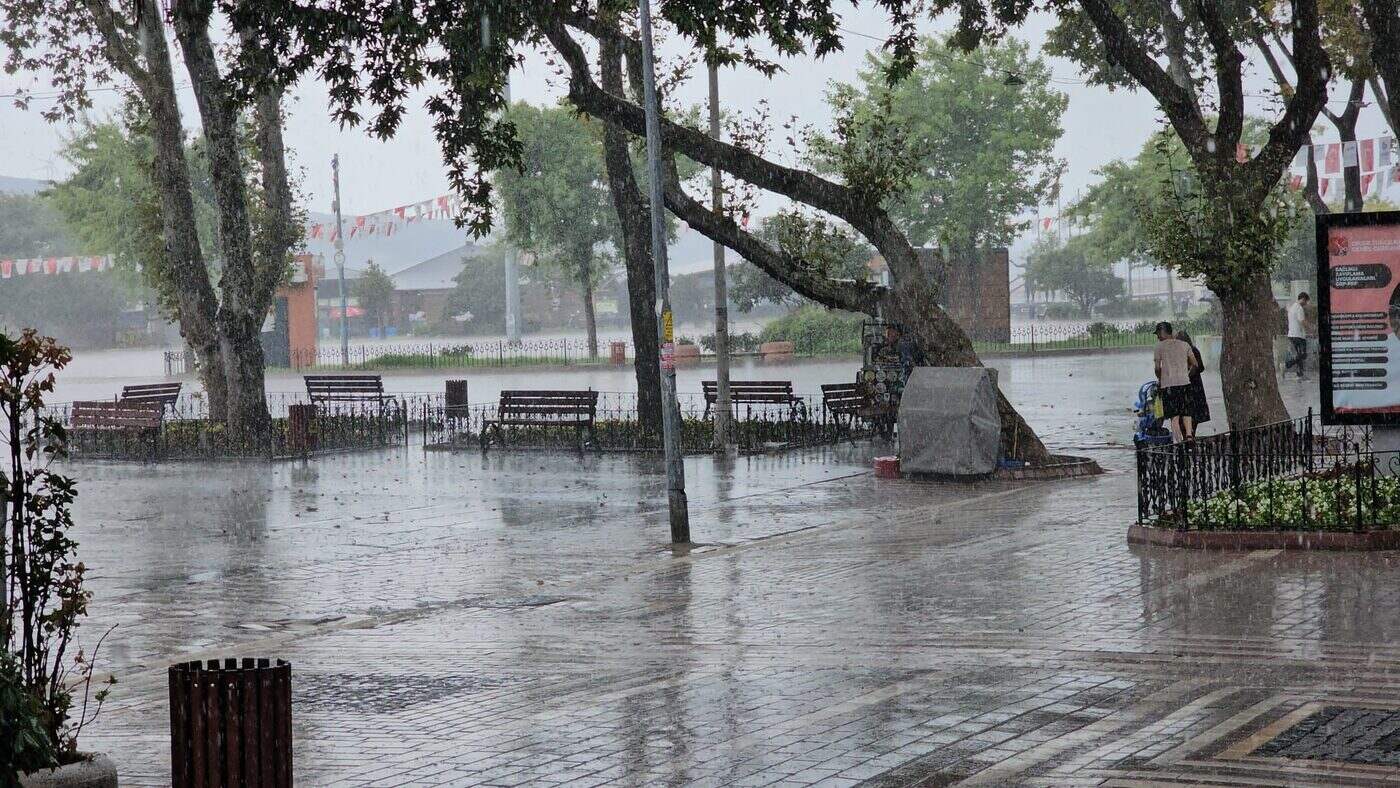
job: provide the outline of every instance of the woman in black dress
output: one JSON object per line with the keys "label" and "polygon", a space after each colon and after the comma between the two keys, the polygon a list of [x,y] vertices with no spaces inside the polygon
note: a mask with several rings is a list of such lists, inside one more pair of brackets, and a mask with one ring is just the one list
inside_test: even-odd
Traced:
{"label": "woman in black dress", "polygon": [[1202,378],[1203,364],[1202,357],[1199,350],[1194,344],[1188,332],[1180,330],[1176,333],[1176,338],[1187,343],[1191,348],[1196,363],[1190,372],[1189,380],[1190,400],[1190,414],[1192,418],[1191,434],[1187,438],[1194,438],[1197,427],[1202,423],[1210,420],[1210,412]]}

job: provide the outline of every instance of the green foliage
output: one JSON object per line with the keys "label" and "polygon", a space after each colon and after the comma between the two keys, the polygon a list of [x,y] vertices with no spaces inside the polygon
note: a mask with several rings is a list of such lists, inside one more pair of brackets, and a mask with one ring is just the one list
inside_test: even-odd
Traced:
{"label": "green foliage", "polygon": [[1150,318],[1165,314],[1166,307],[1164,302],[1159,299],[1129,299],[1124,296],[1110,299],[1100,307],[1100,311],[1103,316],[1111,318]]}
{"label": "green foliage", "polygon": [[448,294],[443,313],[443,323],[438,327],[439,333],[476,335],[505,333],[505,280],[503,265],[505,251],[499,246],[488,247],[484,254],[464,259],[462,271],[455,277],[455,288]]}
{"label": "green foliage", "polygon": [[521,102],[511,107],[509,115],[523,147],[519,168],[507,168],[497,172],[494,182],[500,196],[509,242],[535,256],[535,264],[555,268],[572,283],[586,281],[596,287],[613,267],[610,256],[599,247],[618,238],[618,223],[608,190],[599,128],[565,107],[540,108]]}
{"label": "green foliage", "polygon": [[[116,265],[131,283],[142,282],[156,293],[164,314],[174,315],[174,284],[167,267],[160,198],[151,176],[155,153],[141,112],[129,107],[119,119],[81,125],[65,143],[61,155],[75,171],[51,190],[51,201],[77,245],[79,254],[112,254]],[[207,163],[200,145],[190,145],[187,152],[199,236],[207,261],[217,258],[214,199]]]}
{"label": "green foliage", "polygon": [[53,746],[41,723],[42,711],[35,697],[24,685],[17,659],[7,651],[0,649],[0,788],[20,788],[19,774],[58,765]]}
{"label": "green foliage", "polygon": [[[868,274],[866,264],[874,254],[873,249],[861,240],[849,227],[796,211],[786,211],[767,217],[755,234],[817,276],[830,279],[851,279],[864,282]],[[749,262],[742,262],[728,267],[729,281],[728,293],[732,303],[742,312],[749,312],[762,303],[792,306],[804,304],[808,301]]]}
{"label": "green foliage", "polygon": [[816,305],[808,305],[799,308],[765,325],[759,335],[760,342],[781,341],[790,341],[794,343],[796,351],[805,354],[848,354],[861,352],[861,326],[865,316],[827,309]]}
{"label": "green foliage", "polygon": [[[762,341],[758,335],[748,332],[730,333],[728,343],[730,352],[746,353],[756,351]],[[699,339],[699,344],[706,353],[715,353],[718,349],[718,342],[715,333],[702,335]]]}
{"label": "green foliage", "polygon": [[[979,48],[974,59],[961,56],[944,39],[924,38],[919,41],[917,65],[907,78],[891,86],[886,76],[893,62],[888,53],[869,58],[855,85],[839,85],[827,96],[839,121],[837,138],[813,137],[813,150],[818,168],[840,174],[845,182],[886,198],[886,206],[916,247],[931,243],[948,246],[963,256],[978,248],[1009,244],[1021,228],[1013,220],[1028,209],[1053,201],[1064,163],[1053,155],[1068,97],[1050,87],[1051,70],[1025,43],[1011,39]],[[1014,73],[1022,84],[1007,84]]]}
{"label": "green foliage", "polygon": [[[54,390],[55,375],[72,359],[68,349],[30,329],[15,337],[0,333],[0,444],[8,448],[0,479],[5,498],[4,549],[0,547],[0,582],[5,588],[0,600],[0,650],[16,656],[23,687],[37,703],[42,730],[60,761],[69,760],[76,752],[78,732],[89,720],[84,709],[76,720],[71,718],[74,686],[86,687],[91,678],[91,665],[82,652],[70,653],[79,622],[86,614],[90,593],[83,588],[85,566],[76,560],[77,543],[69,535],[74,525],[70,511],[77,492],[72,479],[51,470],[50,462],[65,455],[66,431],[60,422],[45,411],[45,397]],[[99,706],[106,696],[105,691],[98,693]]]}
{"label": "green foliage", "polygon": [[382,328],[390,315],[395,287],[393,281],[375,261],[371,260],[363,274],[353,284],[352,291],[359,304],[374,325]]}
{"label": "green foliage", "polygon": [[[1278,185],[1260,210],[1251,210],[1232,183],[1201,179],[1178,137],[1169,130],[1156,132],[1132,161],[1115,160],[1097,171],[1103,178],[1069,208],[1069,214],[1088,226],[1085,243],[1110,260],[1127,259],[1139,263],[1153,262],[1186,277],[1202,276],[1216,293],[1238,286],[1249,275],[1260,270],[1272,270],[1290,232],[1294,231],[1305,206],[1300,197]],[[1247,119],[1243,139],[1250,144],[1262,142],[1267,131],[1262,120]]]}
{"label": "green foliage", "polygon": [[1025,280],[1029,289],[1044,292],[1062,292],[1077,304],[1083,317],[1091,316],[1093,306],[1102,300],[1114,298],[1121,294],[1123,283],[1111,270],[1111,261],[1104,257],[1086,235],[1073,237],[1063,242],[1056,236],[1047,236],[1038,241],[1028,255],[1025,270]]}

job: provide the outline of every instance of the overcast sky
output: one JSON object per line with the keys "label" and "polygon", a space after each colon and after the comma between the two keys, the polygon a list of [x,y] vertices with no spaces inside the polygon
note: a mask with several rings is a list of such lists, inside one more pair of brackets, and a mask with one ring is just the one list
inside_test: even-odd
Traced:
{"label": "overcast sky", "polygon": [[[325,87],[310,80],[297,86],[289,114],[287,141],[299,165],[305,168],[304,188],[311,210],[330,209],[329,160],[333,153],[341,154],[343,202],[347,214],[367,213],[425,199],[447,192],[447,182],[428,118],[417,101],[395,140],[374,141],[357,129],[339,129],[327,119]],[[1094,180],[1093,170],[1112,159],[1134,155],[1160,119],[1150,95],[1083,86],[1072,62],[1051,59],[1057,85],[1070,99],[1058,152],[1069,164],[1063,188],[1068,199]],[[851,81],[866,52],[880,45],[867,36],[882,37],[888,28],[883,15],[874,8],[850,9],[843,18],[846,50],[817,61],[806,59],[787,62],[788,70],[770,80],[753,72],[722,72],[721,98],[729,109],[744,111],[766,98],[774,120],[796,115],[803,122],[822,126],[830,119],[823,95],[831,80]],[[0,109],[0,174],[43,179],[62,178],[67,170],[57,155],[65,129],[45,123],[35,108],[25,113],[6,102]],[[541,56],[531,53],[513,74],[514,98],[535,103],[556,102],[564,87],[551,77]],[[40,75],[0,76],[0,94],[18,89],[44,90],[48,85]],[[1016,35],[1038,47],[1050,22],[1045,15],[1033,18]],[[1383,120],[1374,106],[1363,111],[1361,137],[1385,134]],[[685,86],[677,98],[689,104],[705,101],[704,77]],[[187,89],[181,91],[187,127],[197,123],[192,97]],[[1256,72],[1247,90],[1263,96],[1272,85]],[[98,115],[111,110],[117,100],[112,93],[98,95]],[[927,33],[948,28],[946,20],[926,22]],[[1317,141],[1336,140],[1330,128]],[[177,81],[188,82],[183,72],[177,70]],[[1265,108],[1261,99],[1254,99],[1257,111]]]}

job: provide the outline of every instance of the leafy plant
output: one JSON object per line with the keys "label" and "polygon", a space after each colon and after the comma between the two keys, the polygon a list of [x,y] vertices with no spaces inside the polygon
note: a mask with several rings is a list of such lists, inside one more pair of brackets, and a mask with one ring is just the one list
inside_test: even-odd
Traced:
{"label": "leafy plant", "polygon": [[861,352],[861,332],[862,316],[827,309],[817,306],[805,306],[765,325],[759,336],[760,342],[781,341],[792,341],[797,352],[816,354],[849,354]]}
{"label": "leafy plant", "polygon": [[57,761],[51,741],[41,724],[41,710],[35,698],[24,686],[18,663],[12,654],[0,650],[0,788],[20,788],[19,775],[56,765]]}
{"label": "leafy plant", "polygon": [[1204,530],[1230,529],[1235,530],[1268,529],[1315,531],[1351,531],[1370,525],[1400,525],[1400,478],[1373,478],[1371,468],[1350,466],[1340,466],[1332,471],[1302,478],[1265,480],[1222,491],[1204,500],[1188,502],[1186,514],[1189,525]]}
{"label": "leafy plant", "polygon": [[[66,432],[59,421],[46,413],[44,399],[54,389],[54,372],[63,368],[72,358],[67,348],[29,328],[16,338],[0,333],[0,438],[7,448],[8,462],[0,471],[5,531],[0,542],[0,583],[5,591],[0,601],[0,649],[16,657],[21,684],[37,706],[41,728],[61,763],[77,758],[77,736],[90,719],[85,709],[72,719],[73,687],[90,688],[92,664],[73,641],[79,622],[86,614],[90,594],[83,586],[85,566],[76,559],[77,543],[70,536],[73,525],[70,509],[77,492],[72,479],[50,470],[51,461],[66,454]],[[106,696],[106,688],[96,694],[95,716]]]}
{"label": "leafy plant", "polygon": [[[759,336],[749,332],[743,332],[729,335],[729,352],[747,353],[756,351],[761,343]],[[715,353],[718,348],[718,342],[715,333],[710,333],[700,337],[699,342],[702,348],[708,353]]]}

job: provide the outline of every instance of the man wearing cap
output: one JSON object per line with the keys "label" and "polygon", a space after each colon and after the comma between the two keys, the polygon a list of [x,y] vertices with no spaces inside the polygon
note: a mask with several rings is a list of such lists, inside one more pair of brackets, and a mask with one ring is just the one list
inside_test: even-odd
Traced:
{"label": "man wearing cap", "polygon": [[1163,405],[1163,415],[1168,420],[1175,442],[1180,442],[1192,434],[1192,400],[1190,384],[1190,374],[1196,367],[1195,357],[1189,344],[1176,338],[1171,323],[1163,321],[1156,324],[1155,333],[1159,341],[1154,351],[1154,366]]}

